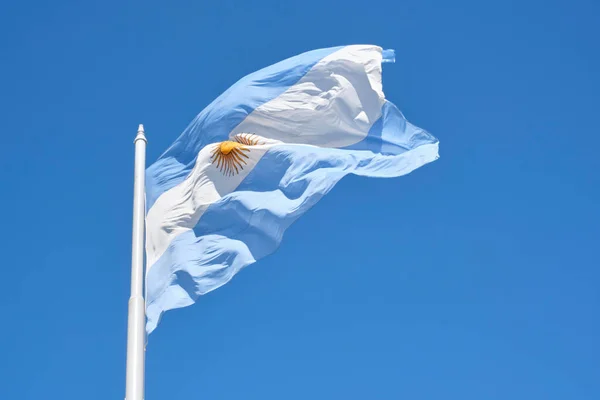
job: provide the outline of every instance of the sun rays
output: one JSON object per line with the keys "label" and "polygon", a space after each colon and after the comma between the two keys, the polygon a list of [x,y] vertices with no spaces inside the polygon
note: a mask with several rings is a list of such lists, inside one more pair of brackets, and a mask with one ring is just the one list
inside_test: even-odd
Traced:
{"label": "sun rays", "polygon": [[250,151],[247,147],[258,145],[258,141],[254,134],[237,134],[230,140],[216,144],[211,156],[211,163],[215,164],[225,176],[231,176],[239,173],[247,163],[246,160],[250,157],[246,154]]}

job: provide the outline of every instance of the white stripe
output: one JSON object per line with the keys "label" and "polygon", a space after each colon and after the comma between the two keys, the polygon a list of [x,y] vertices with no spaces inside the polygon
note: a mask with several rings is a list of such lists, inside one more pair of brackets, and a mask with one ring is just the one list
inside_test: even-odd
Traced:
{"label": "white stripe", "polygon": [[323,147],[345,147],[361,141],[367,134],[372,125],[381,115],[381,108],[385,101],[381,81],[381,48],[374,46],[348,46],[322,59],[298,82],[276,98],[256,108],[232,133],[248,132],[289,143],[310,144]]}
{"label": "white stripe", "polygon": [[322,59],[297,83],[276,98],[258,107],[240,124],[231,132],[230,137],[240,133],[251,133],[266,139],[267,144],[249,147],[249,158],[241,173],[227,177],[210,161],[212,152],[216,145],[210,145],[201,150],[193,170],[183,182],[162,194],[148,212],[146,219],[147,272],[166,250],[173,239],[183,232],[193,229],[207,208],[226,194],[233,192],[251,171],[268,149],[278,142],[307,144],[325,147],[344,147],[358,142],[366,137],[372,125],[380,116],[384,98],[381,82],[381,48],[374,46],[347,46]]}
{"label": "white stripe", "polygon": [[276,142],[270,141],[272,143],[248,147],[246,163],[240,173],[227,177],[216,165],[211,162],[211,154],[218,144],[208,145],[200,151],[194,169],[183,182],[162,194],[148,212],[146,219],[146,235],[147,271],[155,263],[168,247],[170,243],[177,235],[194,228],[200,217],[209,206],[227,194],[233,192],[246,177],[262,157]]}

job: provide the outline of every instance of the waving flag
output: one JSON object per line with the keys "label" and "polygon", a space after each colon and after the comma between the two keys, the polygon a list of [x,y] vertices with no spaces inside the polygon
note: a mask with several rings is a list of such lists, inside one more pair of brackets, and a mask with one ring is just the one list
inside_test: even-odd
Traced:
{"label": "waving flag", "polygon": [[244,77],[203,110],[172,145],[146,172],[146,253],[147,257],[146,290],[147,333],[153,332],[165,311],[191,305],[198,297],[228,282],[240,269],[273,252],[279,244],[286,229],[311,207],[348,173],[370,177],[395,177],[403,175],[438,158],[438,142],[432,135],[406,121],[400,111],[384,97],[381,78],[382,62],[394,62],[394,53],[371,45],[355,45],[311,51],[286,60]]}

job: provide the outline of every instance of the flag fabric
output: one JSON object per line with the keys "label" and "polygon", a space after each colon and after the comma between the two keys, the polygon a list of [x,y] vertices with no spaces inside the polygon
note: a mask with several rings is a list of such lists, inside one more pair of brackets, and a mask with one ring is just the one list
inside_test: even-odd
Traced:
{"label": "flag fabric", "polygon": [[394,62],[394,52],[369,45],[353,45],[311,51],[280,62],[242,78],[202,111],[171,146],[146,170],[146,266],[146,296],[147,334],[153,331],[165,311],[190,305],[200,296],[225,284],[241,269],[276,250],[286,229],[315,204],[345,175],[352,174],[369,177],[398,177],[438,158],[438,141],[431,134],[409,123],[395,106],[385,99],[382,87],[382,62]]}

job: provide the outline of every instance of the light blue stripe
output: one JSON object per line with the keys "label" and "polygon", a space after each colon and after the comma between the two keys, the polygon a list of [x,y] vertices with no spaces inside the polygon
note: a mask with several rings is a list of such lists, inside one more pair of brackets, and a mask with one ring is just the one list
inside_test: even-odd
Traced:
{"label": "light blue stripe", "polygon": [[[405,174],[437,157],[437,149],[427,145],[437,144],[436,138],[407,122],[396,107],[389,102],[384,105],[381,118],[371,129],[367,138],[358,144],[344,149],[331,149],[300,145],[281,145],[269,150],[237,189],[209,207],[194,229],[178,236],[149,271],[147,282],[147,333],[154,329],[164,311],[192,304],[196,298],[228,282],[240,269],[273,252],[280,244],[284,231],[299,217],[312,207],[344,176],[350,173],[370,177],[393,177]],[[427,149],[426,156],[416,157],[422,149]]]}
{"label": "light blue stripe", "polygon": [[227,139],[230,132],[250,114],[257,107],[275,98],[300,80],[315,64],[328,55],[343,47],[334,47],[306,52],[275,64],[248,75],[237,82],[202,111],[163,155],[146,170],[146,194],[147,210],[151,207],[159,196],[185,179],[193,167],[199,151],[208,144]]}
{"label": "light blue stripe", "polygon": [[399,109],[393,103],[386,101],[382,108],[382,115],[371,128],[366,138],[355,144],[344,148],[350,150],[367,150],[385,155],[397,155],[403,152],[417,147],[422,144],[431,143],[432,137],[429,133],[407,121]]}
{"label": "light blue stripe", "polygon": [[384,63],[388,62],[392,63],[395,62],[395,50],[392,49],[382,50],[382,62]]}

